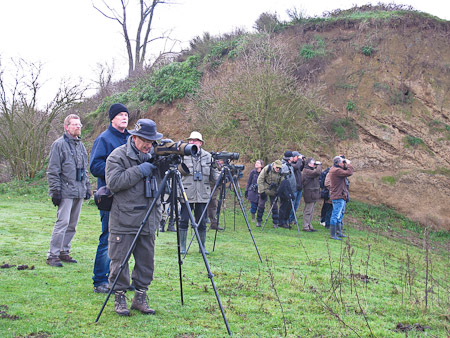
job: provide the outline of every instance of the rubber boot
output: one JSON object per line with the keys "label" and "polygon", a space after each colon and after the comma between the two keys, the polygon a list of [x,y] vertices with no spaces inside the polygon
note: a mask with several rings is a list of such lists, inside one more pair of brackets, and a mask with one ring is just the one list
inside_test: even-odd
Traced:
{"label": "rubber boot", "polygon": [[[208,255],[209,253],[206,249],[205,245],[206,237],[206,230],[202,230],[200,231],[199,229],[199,233],[200,239],[205,251],[205,254]],[[200,245],[199,246],[199,252],[201,252]]]}
{"label": "rubber boot", "polygon": [[343,238],[347,237],[347,236],[343,234],[343,224],[341,223],[337,225],[336,228],[337,236]]}
{"label": "rubber boot", "polygon": [[145,290],[137,290],[136,288],[135,296],[132,301],[131,308],[132,309],[138,310],[142,313],[145,314],[149,314],[151,315],[155,314],[155,310],[150,308],[147,301],[146,292]]}
{"label": "rubber boot", "polygon": [[252,222],[255,222],[255,215],[253,212],[251,215],[252,218],[251,219]]}
{"label": "rubber boot", "polygon": [[330,225],[330,238],[336,240],[341,240],[341,238],[337,237],[336,234],[336,225]]}
{"label": "rubber boot", "polygon": [[187,229],[181,229],[179,230],[180,242],[180,254],[184,255],[185,253],[186,255],[186,245]]}

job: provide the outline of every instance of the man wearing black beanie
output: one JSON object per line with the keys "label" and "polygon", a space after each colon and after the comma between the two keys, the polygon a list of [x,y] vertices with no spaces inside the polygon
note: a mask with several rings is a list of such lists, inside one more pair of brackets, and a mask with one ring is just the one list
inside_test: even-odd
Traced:
{"label": "man wearing black beanie", "polygon": [[[116,103],[110,106],[108,114],[111,122],[108,128],[98,136],[94,142],[90,157],[90,171],[97,179],[97,189],[106,185],[105,176],[106,159],[114,149],[126,143],[129,136],[127,129],[128,123],[128,110],[122,103]],[[102,224],[102,232],[100,236],[94,264],[93,275],[94,292],[101,293],[106,293],[109,291],[108,286],[108,282],[110,259],[108,255],[108,239],[109,233],[108,229],[109,217],[109,211],[100,211],[100,216]]]}

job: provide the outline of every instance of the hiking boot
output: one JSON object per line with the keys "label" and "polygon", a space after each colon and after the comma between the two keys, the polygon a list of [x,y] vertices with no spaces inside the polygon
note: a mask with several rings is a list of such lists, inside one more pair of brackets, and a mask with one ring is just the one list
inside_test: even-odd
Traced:
{"label": "hiking boot", "polygon": [[278,228],[278,224],[275,224],[274,222],[273,227],[274,228]]}
{"label": "hiking boot", "polygon": [[251,216],[251,221],[254,222],[255,222],[255,214],[252,213]]}
{"label": "hiking boot", "polygon": [[100,284],[102,285],[94,286],[93,291],[93,292],[98,293],[108,293],[109,291],[108,284]]}
{"label": "hiking boot", "polygon": [[146,291],[144,290],[136,290],[135,295],[135,297],[134,297],[131,305],[131,309],[139,310],[141,313],[146,314],[154,315],[155,314],[155,310],[150,308],[147,301]]}
{"label": "hiking boot", "polygon": [[54,257],[52,258],[47,258],[46,263],[47,264],[51,266],[58,267],[63,267],[63,264],[62,264],[60,259],[58,257]]}
{"label": "hiking boot", "polygon": [[115,307],[114,309],[117,314],[123,316],[129,316],[130,313],[127,305],[125,293],[124,291],[116,291],[115,294],[115,304],[114,302]]}
{"label": "hiking boot", "polygon": [[222,231],[225,229],[221,227],[216,224],[211,224],[209,229],[214,230]]}
{"label": "hiking boot", "polygon": [[59,257],[60,260],[67,263],[77,263],[77,261],[67,254],[60,254]]}
{"label": "hiking boot", "polygon": [[279,227],[281,228],[290,229],[290,226],[287,224],[280,224]]}
{"label": "hiking boot", "polygon": [[257,221],[256,226],[257,227],[261,227],[261,221]]}

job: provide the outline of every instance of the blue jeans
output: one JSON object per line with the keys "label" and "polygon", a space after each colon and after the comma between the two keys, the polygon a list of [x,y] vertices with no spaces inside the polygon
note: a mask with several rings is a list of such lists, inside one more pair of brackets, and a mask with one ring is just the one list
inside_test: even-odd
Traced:
{"label": "blue jeans", "polygon": [[250,212],[252,214],[256,214],[258,205],[258,203],[252,202],[251,201],[251,205]]}
{"label": "blue jeans", "polygon": [[96,287],[103,284],[108,284],[108,280],[110,268],[110,259],[108,255],[108,241],[109,233],[108,229],[109,217],[110,211],[100,211],[100,215],[102,224],[102,232],[100,236],[94,264],[93,274],[94,274],[92,278]]}
{"label": "blue jeans", "polygon": [[337,199],[339,200],[334,200],[332,201],[333,205],[333,210],[331,215],[330,224],[331,226],[335,226],[342,223],[342,220],[345,209],[346,201],[343,199]]}
{"label": "blue jeans", "polygon": [[294,210],[291,210],[291,212],[289,218],[289,222],[295,222],[294,212],[295,214],[300,204],[302,194],[302,190],[299,191],[297,191],[293,194],[295,194],[294,205]]}

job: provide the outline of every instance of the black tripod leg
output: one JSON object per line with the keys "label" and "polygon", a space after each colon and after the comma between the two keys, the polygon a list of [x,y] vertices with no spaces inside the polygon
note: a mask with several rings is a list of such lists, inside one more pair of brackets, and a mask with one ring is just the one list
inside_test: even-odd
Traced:
{"label": "black tripod leg", "polygon": [[[214,276],[211,271],[206,257],[205,250],[199,236],[198,227],[196,223],[189,204],[185,195],[184,196],[184,200],[183,202],[185,205],[189,214],[189,217],[191,221],[191,226],[193,229],[198,242],[205,265],[208,273],[208,277],[210,280],[215,293],[218,304],[220,309],[229,335],[231,336],[231,332],[225,315],[224,310],[219,297],[218,292],[213,279]],[[184,188],[182,184],[180,172],[176,172],[176,177],[178,186],[182,192],[184,192]]]}
{"label": "black tripod leg", "polygon": [[[252,239],[259,258],[261,263],[262,263],[262,259],[259,251],[257,246],[249,224],[247,216],[243,202],[241,197],[236,187],[235,181],[231,180],[235,194],[239,202],[240,207],[245,220]],[[231,174],[229,171],[228,173],[231,178]]]}
{"label": "black tripod leg", "polygon": [[[277,197],[278,198],[277,196],[274,200],[274,202],[272,204],[268,214],[266,218],[262,228],[261,231],[263,231],[267,222],[267,221],[269,217],[272,212],[274,206],[277,201]],[[268,197],[269,201],[271,200]]]}
{"label": "black tripod leg", "polygon": [[141,224],[131,245],[122,263],[121,263],[119,271],[109,291],[106,299],[95,321],[97,323],[110,297],[119,278],[135,247],[138,238],[141,233],[143,228],[156,204],[157,201],[160,197],[165,185],[169,175],[165,175],[160,185],[157,193],[152,202],[150,207],[147,212]]}
{"label": "black tripod leg", "polygon": [[[201,215],[199,221],[198,219],[198,224],[200,224],[205,216],[207,212],[207,210],[213,196],[219,185],[222,181],[224,176],[224,169],[222,169],[218,179],[217,180],[206,205]],[[185,253],[184,257],[186,257],[194,238],[194,235],[192,235],[191,239]]]}

